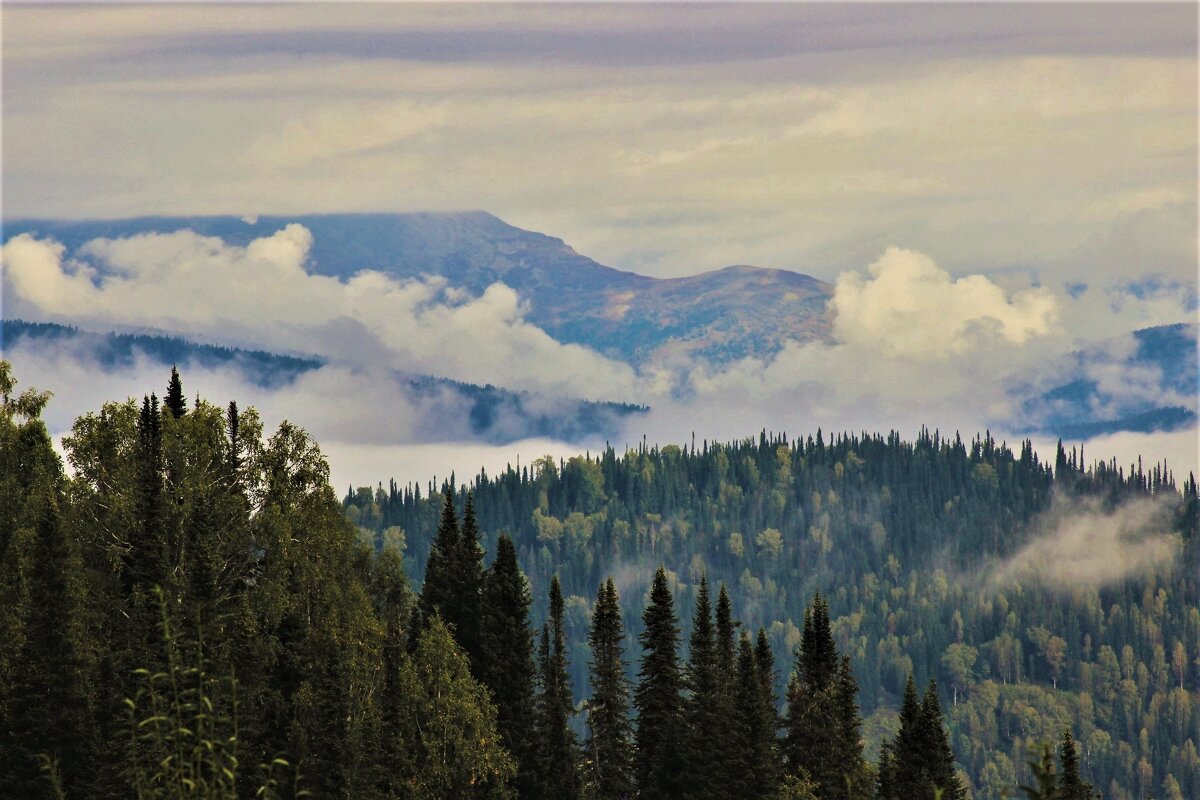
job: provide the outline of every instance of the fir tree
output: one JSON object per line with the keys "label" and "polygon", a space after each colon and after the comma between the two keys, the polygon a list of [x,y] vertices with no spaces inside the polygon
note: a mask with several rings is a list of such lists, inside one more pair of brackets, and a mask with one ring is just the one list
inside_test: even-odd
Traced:
{"label": "fir tree", "polygon": [[931,679],[922,702],[920,728],[929,785],[926,790],[931,799],[939,791],[941,800],[962,800],[965,796],[965,791],[958,778],[954,765],[954,757],[945,726],[944,718],[937,692],[936,682]]}
{"label": "fir tree", "polygon": [[622,621],[618,595],[614,582],[610,577],[599,589],[589,637],[593,660],[589,664],[592,695],[586,705],[588,716],[588,736],[585,747],[588,768],[587,783],[587,796],[596,800],[620,800],[631,797],[634,791],[632,735],[633,728],[629,716],[629,684],[625,670]]}
{"label": "fir tree", "polygon": [[725,681],[732,682],[735,677],[735,667],[737,656],[735,645],[735,630],[737,623],[733,617],[731,600],[723,582],[720,587],[716,607],[716,637],[719,672]]}
{"label": "fir tree", "polygon": [[733,755],[734,777],[727,797],[774,797],[778,792],[778,760],[776,734],[776,715],[773,693],[764,691],[761,668],[749,637],[744,631],[740,637],[736,667],[733,712],[731,716],[733,733],[731,747]]}
{"label": "fir tree", "polygon": [[486,575],[480,628],[482,657],[480,661],[481,680],[490,689],[497,708],[497,723],[503,743],[513,757],[517,769],[512,785],[521,797],[532,797],[537,783],[537,719],[534,705],[536,674],[533,656],[533,636],[529,621],[531,598],[526,579],[519,569],[515,547],[510,537],[502,534],[498,540],[496,557]]}
{"label": "fir tree", "polygon": [[164,411],[168,412],[175,418],[182,418],[186,413],[187,403],[183,393],[181,379],[175,366],[173,364],[167,391],[163,401]]}
{"label": "fir tree", "polygon": [[553,577],[550,588],[550,619],[543,629],[539,652],[541,692],[539,700],[538,744],[542,752],[540,796],[546,800],[572,800],[579,797],[580,785],[578,775],[578,746],[570,722],[574,709],[567,663],[564,620],[564,602],[558,577]]}
{"label": "fir tree", "polygon": [[683,758],[681,743],[686,732],[681,699],[681,677],[677,651],[679,642],[678,625],[664,568],[660,566],[655,575],[650,594],[650,602],[643,615],[644,630],[640,637],[643,653],[635,695],[635,706],[637,710],[635,770],[638,786],[638,797],[644,800],[676,800],[681,794],[681,777]]}
{"label": "fir tree", "polygon": [[468,491],[466,499],[461,529],[461,540],[457,549],[452,579],[455,592],[454,601],[444,614],[455,630],[457,640],[467,655],[472,667],[473,674],[482,675],[484,654],[481,641],[482,598],[484,583],[484,552],[479,541],[479,534],[472,494]]}
{"label": "fir tree", "polygon": [[1058,749],[1059,764],[1061,769],[1060,790],[1062,800],[1091,800],[1098,795],[1091,784],[1082,780],[1079,770],[1079,757],[1076,745],[1069,728],[1065,728]]}
{"label": "fir tree", "polygon": [[443,503],[440,522],[427,561],[420,602],[422,620],[429,620],[435,612],[453,629],[452,623],[448,621],[447,610],[453,605],[456,595],[454,569],[457,565],[461,544],[461,535],[452,489],[447,487],[443,494]]}
{"label": "fir tree", "polygon": [[685,674],[689,694],[685,706],[686,735],[684,773],[685,797],[703,800],[725,796],[728,788],[722,785],[724,779],[722,758],[730,754],[721,741],[730,721],[721,714],[724,709],[723,695],[728,687],[720,671],[721,666],[713,622],[711,601],[706,577],[701,577],[692,622],[692,630],[689,642],[689,657]]}
{"label": "fir tree", "polygon": [[848,664],[841,663],[832,636],[827,603],[818,593],[805,615],[801,641],[788,694],[787,731],[785,750],[789,772],[798,776],[806,775],[814,782],[819,800],[835,800],[853,792],[865,772],[859,735],[859,718],[855,695],[856,689]]}

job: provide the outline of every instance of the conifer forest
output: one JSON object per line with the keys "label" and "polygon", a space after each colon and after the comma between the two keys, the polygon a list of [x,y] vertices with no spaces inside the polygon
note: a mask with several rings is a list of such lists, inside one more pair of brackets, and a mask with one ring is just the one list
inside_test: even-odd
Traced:
{"label": "conifer forest", "polygon": [[[111,402],[78,418],[58,455],[41,418],[48,394],[19,389],[10,365],[0,364],[0,798],[387,798],[892,800],[1200,798],[1200,721],[1197,484],[1159,464],[1088,462],[1082,452],[1060,447],[1052,464],[1039,459],[1032,446],[926,430],[913,442],[892,433],[758,434],[740,441],[615,449],[403,486],[353,487],[339,499],[318,443],[291,422],[267,432],[253,406],[190,399],[177,372],[138,401]],[[1143,545],[1166,548],[1172,564],[1089,585],[1037,544],[1048,528],[1135,516],[1167,534]]]}

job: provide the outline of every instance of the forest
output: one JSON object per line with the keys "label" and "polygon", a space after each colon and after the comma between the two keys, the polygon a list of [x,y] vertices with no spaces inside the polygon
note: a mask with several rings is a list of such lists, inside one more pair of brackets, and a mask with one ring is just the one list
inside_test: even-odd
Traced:
{"label": "forest", "polygon": [[[1060,447],[1054,464],[1041,463],[1028,441],[1015,453],[986,433],[968,442],[931,431],[908,443],[898,435],[759,436],[734,443],[635,448],[511,467],[500,475],[352,489],[339,500],[318,444],[292,422],[267,435],[255,410],[188,399],[174,370],[163,395],[113,402],[78,419],[58,454],[39,416],[50,397],[34,388],[18,393],[10,365],[0,361],[0,797],[275,798],[767,798],[785,800],[1200,797],[1197,572],[1197,487],[1192,475],[1179,486],[1166,466],[1096,464]],[[1028,547],[1068,519],[1139,519],[1164,533],[1145,543],[1170,556],[1090,585],[1069,571],[1026,572]]]}

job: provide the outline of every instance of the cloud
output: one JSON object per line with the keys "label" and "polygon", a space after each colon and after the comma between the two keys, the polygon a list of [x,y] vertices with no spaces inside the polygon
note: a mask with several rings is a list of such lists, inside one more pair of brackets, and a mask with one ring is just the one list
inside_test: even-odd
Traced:
{"label": "cloud", "polygon": [[[147,18],[122,7],[4,7],[6,214],[29,216],[285,213],[484,208],[524,227],[551,231],[602,262],[668,276],[737,263],[798,268],[825,278],[861,265],[895,241],[932,253],[951,274],[1031,263],[1105,278],[1136,268],[1190,278],[1196,237],[1195,8],[1098,6],[764,4],[748,10],[716,4],[683,15],[652,5],[488,7],[485,13],[450,5],[396,15],[372,6],[236,7],[218,24],[181,5]],[[1130,214],[1155,215],[1171,207],[1170,219],[1130,223]]]}
{"label": "cloud", "polygon": [[834,335],[847,344],[870,342],[887,355],[942,357],[978,348],[982,340],[999,339],[1018,345],[1055,331],[1058,311],[1056,300],[1047,290],[1030,289],[1008,298],[1001,288],[980,274],[954,280],[928,257],[912,251],[892,247],[869,267],[870,278],[866,279],[854,271],[839,276],[831,306],[835,314]]}
{"label": "cloud", "polygon": [[[524,309],[514,289],[496,283],[474,298],[435,278],[399,282],[377,272],[362,271],[345,282],[308,273],[303,266],[313,238],[305,227],[295,224],[239,248],[189,231],[90,241],[72,258],[56,242],[20,235],[5,244],[2,252],[6,315],[106,327],[152,327],[228,345],[246,344],[277,351],[317,353],[353,363],[543,392],[550,395],[625,400],[635,394],[636,376],[632,368],[577,345],[559,343],[524,319]],[[81,261],[91,258],[103,271]]]}
{"label": "cloud", "polygon": [[1169,527],[1177,499],[1165,497],[1133,500],[1114,509],[1106,509],[1100,500],[1092,498],[1073,500],[1057,499],[1053,508],[1042,518],[1034,521],[1033,527],[1040,532],[1013,556],[989,570],[989,582],[997,588],[1016,580],[1036,579],[1053,588],[1067,590],[1078,587],[1101,587],[1146,574],[1167,572],[1174,568],[1182,548],[1182,539]]}

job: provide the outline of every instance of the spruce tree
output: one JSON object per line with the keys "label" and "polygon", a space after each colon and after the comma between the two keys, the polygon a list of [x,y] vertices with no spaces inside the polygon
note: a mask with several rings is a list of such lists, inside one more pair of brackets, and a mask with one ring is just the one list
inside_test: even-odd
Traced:
{"label": "spruce tree", "polygon": [[900,725],[896,736],[881,758],[879,775],[880,787],[879,800],[901,800],[905,798],[924,798],[927,781],[927,755],[924,750],[922,714],[914,677],[910,674],[907,680],[899,716]]}
{"label": "spruce tree", "polygon": [[759,663],[748,635],[744,631],[740,637],[736,666],[733,711],[731,718],[731,750],[734,772],[727,797],[775,797],[779,789],[777,744],[776,739],[776,715],[773,694],[765,692]]}
{"label": "spruce tree", "polygon": [[716,607],[716,639],[719,671],[724,681],[731,682],[735,679],[735,668],[737,656],[735,631],[737,624],[733,617],[731,599],[723,582],[720,587]]}
{"label": "spruce tree", "polygon": [[34,483],[28,506],[33,519],[15,532],[8,556],[22,558],[11,566],[26,569],[27,603],[17,610],[24,636],[13,663],[13,683],[0,703],[5,720],[0,726],[0,797],[49,798],[53,795],[39,759],[48,758],[55,764],[63,789],[85,796],[91,783],[98,742],[88,684],[87,647],[78,557],[60,522],[55,476],[44,475]]}
{"label": "spruce tree", "polygon": [[629,683],[625,670],[622,621],[618,595],[614,582],[610,577],[599,589],[589,637],[592,659],[589,666],[592,695],[586,705],[588,716],[588,736],[585,746],[587,765],[586,791],[588,797],[597,800],[621,800],[632,796],[634,791],[632,734],[633,728],[629,715]]}
{"label": "spruce tree", "polygon": [[681,796],[683,759],[681,743],[685,735],[685,725],[681,697],[682,679],[677,653],[679,641],[678,625],[664,568],[660,566],[656,572],[650,594],[650,601],[643,615],[644,629],[640,637],[643,653],[635,695],[635,706],[638,712],[635,737],[635,770],[638,786],[638,797],[644,800],[676,800]]}
{"label": "spruce tree", "polygon": [[701,800],[715,799],[727,794],[722,782],[722,758],[729,754],[722,739],[730,720],[722,717],[723,705],[722,696],[727,687],[720,670],[720,660],[713,622],[711,601],[706,577],[701,577],[692,622],[692,630],[689,642],[689,657],[685,673],[688,696],[685,705],[686,733],[684,775],[686,797]]}
{"label": "spruce tree", "polygon": [[482,597],[484,584],[484,552],[479,540],[479,531],[476,518],[472,493],[467,492],[461,530],[461,540],[457,549],[453,574],[455,598],[445,613],[446,618],[453,626],[456,632],[456,639],[467,655],[476,676],[482,676],[484,654],[481,642]]}
{"label": "spruce tree", "polygon": [[826,601],[817,593],[812,604],[806,611],[801,641],[788,694],[787,733],[785,748],[788,769],[791,774],[812,779],[819,800],[842,798],[853,792],[865,772],[859,735],[859,719],[855,695],[856,689],[848,664],[842,664],[833,639]]}
{"label": "spruce tree", "polygon": [[1082,780],[1079,770],[1079,757],[1076,745],[1069,728],[1065,728],[1058,749],[1058,755],[1061,772],[1061,778],[1059,782],[1062,800],[1093,800],[1097,793],[1091,784]]}
{"label": "spruce tree", "polygon": [[536,675],[534,660],[533,634],[529,622],[531,599],[527,582],[518,565],[515,546],[509,536],[501,534],[498,540],[496,557],[485,576],[480,632],[481,658],[479,663],[481,681],[490,689],[497,709],[497,724],[504,745],[513,757],[517,768],[512,785],[520,797],[532,797],[537,785],[537,717],[534,704]]}
{"label": "spruce tree", "polygon": [[575,735],[570,723],[574,710],[566,652],[564,617],[564,602],[559,581],[556,575],[551,582],[549,597],[550,603],[550,619],[543,629],[539,652],[540,682],[538,740],[542,755],[541,763],[540,796],[546,800],[573,800],[579,797],[580,785],[578,774],[578,748]]}
{"label": "spruce tree", "polygon": [[965,796],[965,791],[958,778],[954,765],[954,756],[951,748],[935,681],[931,679],[921,706],[921,731],[926,758],[929,785],[928,789],[930,798],[939,791],[941,800],[962,800]]}
{"label": "spruce tree", "polygon": [[461,544],[461,536],[453,491],[448,485],[443,494],[443,504],[439,526],[428,557],[420,600],[420,608],[423,621],[430,619],[434,613],[438,614],[454,633],[451,618],[454,614],[446,612],[453,606],[456,594],[454,570],[457,565]]}
{"label": "spruce tree", "polygon": [[187,403],[183,393],[181,380],[177,368],[173,364],[167,391],[163,401],[164,411],[169,413],[177,419],[185,416]]}

